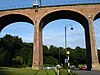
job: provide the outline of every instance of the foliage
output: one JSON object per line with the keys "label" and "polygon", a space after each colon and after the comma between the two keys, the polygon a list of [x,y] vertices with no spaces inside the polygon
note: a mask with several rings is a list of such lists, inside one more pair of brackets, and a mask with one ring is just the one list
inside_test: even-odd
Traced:
{"label": "foliage", "polygon": [[33,44],[31,43],[23,43],[21,38],[20,38],[17,36],[5,35],[2,39],[1,37],[0,44],[0,60],[1,58],[0,62],[0,66],[10,66],[8,67],[12,66],[14,67],[18,67],[25,66],[23,67],[27,66],[30,66],[32,63],[32,52]]}
{"label": "foliage", "polygon": [[45,63],[56,65],[58,63],[57,59],[56,59],[51,56],[43,58],[45,59],[45,61],[44,59]]}
{"label": "foliage", "polygon": [[100,64],[100,50],[98,50],[98,52],[99,62]]}
{"label": "foliage", "polygon": [[87,61],[86,57],[86,53],[85,49],[78,47],[74,48],[76,49],[70,49],[71,54],[70,55],[70,60],[71,64],[77,65],[82,64],[86,64],[86,59]]}
{"label": "foliage", "polygon": [[[17,36],[13,36],[6,34],[8,35],[3,36],[5,37],[0,38],[0,66],[18,67],[31,67],[32,63],[33,51],[33,43],[26,43],[22,41],[22,39]],[[65,48],[59,47],[55,47],[57,46],[52,45],[49,47],[48,47],[45,45],[43,45],[43,59],[44,65],[47,64],[45,65],[49,64],[47,65],[51,66],[49,65],[54,66],[58,64],[63,64],[64,67],[65,65],[65,61],[64,61],[67,57],[66,53],[66,49],[63,49]],[[77,65],[82,64],[86,64],[86,52],[84,48],[80,48],[78,45],[75,49],[69,48],[67,48],[68,51],[69,49],[70,53],[70,61],[71,65],[79,66]],[[100,50],[98,50],[99,60],[100,62]]]}

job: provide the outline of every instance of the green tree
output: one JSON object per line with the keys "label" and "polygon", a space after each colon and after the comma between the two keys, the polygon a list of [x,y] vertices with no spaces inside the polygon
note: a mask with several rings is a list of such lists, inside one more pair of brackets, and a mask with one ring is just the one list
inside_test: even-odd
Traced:
{"label": "green tree", "polygon": [[31,65],[32,63],[32,52],[33,44],[31,43],[24,43],[21,49],[20,54],[20,55],[23,59],[23,63],[24,67],[27,66]]}
{"label": "green tree", "polygon": [[14,62],[13,67],[22,67],[23,62],[23,58],[20,56],[16,56],[16,58],[13,58],[13,64]]}
{"label": "green tree", "polygon": [[[0,38],[0,66],[11,66],[20,67],[25,66],[23,67],[27,66],[31,66],[32,65],[33,49],[33,43],[23,43],[22,39],[17,36],[13,36],[6,34],[8,35],[6,35],[2,38]],[[45,45],[43,45],[43,52],[44,64],[52,64],[52,65],[60,63],[64,64],[64,59],[65,59],[67,55],[66,54],[66,50],[61,47],[57,47],[53,45],[52,44],[49,48]],[[78,45],[75,49],[69,48],[66,49],[70,51],[70,63],[74,65],[85,64],[86,64],[86,50],[84,48],[80,48]],[[98,49],[98,54],[99,60],[100,62],[100,52]]]}
{"label": "green tree", "polygon": [[1,44],[4,48],[5,49],[9,51],[12,57],[15,56],[16,58],[17,53],[18,55],[19,49],[20,49],[23,42],[22,43],[22,39],[17,36],[12,36],[7,34],[2,38],[1,39]]}
{"label": "green tree", "polygon": [[7,51],[5,51],[1,53],[0,56],[0,66],[7,66],[11,65],[11,56],[9,52]]}
{"label": "green tree", "polygon": [[51,56],[47,57],[45,57],[45,62],[43,63],[54,65],[58,64],[58,60],[54,58]]}
{"label": "green tree", "polygon": [[79,46],[74,49],[71,49],[70,52],[71,52],[70,56],[71,64],[77,65],[80,64],[86,64],[86,50],[82,48],[80,48]]}
{"label": "green tree", "polygon": [[99,64],[100,62],[100,50],[98,48],[98,52]]}
{"label": "green tree", "polygon": [[[18,54],[19,56],[19,52],[21,48],[22,43],[23,45],[22,39],[17,36],[13,36],[6,34],[2,39],[1,37],[0,44],[0,48],[1,46],[0,51],[0,56],[2,56],[2,59],[5,59],[7,63],[8,63],[10,64],[5,64],[5,65],[12,66],[13,64],[13,58],[15,58]],[[3,48],[4,53],[3,54],[1,49]],[[8,55],[8,56],[6,59],[5,57]],[[3,57],[4,57],[5,58],[3,58]],[[7,60],[8,59],[10,60]],[[5,62],[4,61],[4,63],[5,63]],[[3,63],[2,62],[2,64],[3,64]]]}

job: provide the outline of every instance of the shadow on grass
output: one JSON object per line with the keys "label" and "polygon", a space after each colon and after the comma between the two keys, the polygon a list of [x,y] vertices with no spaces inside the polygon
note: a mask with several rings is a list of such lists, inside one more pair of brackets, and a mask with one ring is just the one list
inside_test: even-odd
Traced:
{"label": "shadow on grass", "polygon": [[34,75],[37,75],[40,70],[39,71],[38,69]]}
{"label": "shadow on grass", "polygon": [[47,71],[48,70],[45,70],[46,74],[47,75],[49,75]]}
{"label": "shadow on grass", "polygon": [[0,67],[0,75],[8,75],[10,74],[6,71],[7,69],[3,67]]}
{"label": "shadow on grass", "polygon": [[56,73],[52,70],[35,70],[29,69],[25,68],[27,69],[21,68],[16,68],[4,67],[0,67],[0,75],[56,75]]}

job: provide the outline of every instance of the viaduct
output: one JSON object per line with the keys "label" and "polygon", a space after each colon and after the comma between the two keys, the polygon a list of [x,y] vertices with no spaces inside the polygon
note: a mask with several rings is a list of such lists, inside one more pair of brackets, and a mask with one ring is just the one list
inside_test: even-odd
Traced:
{"label": "viaduct", "polygon": [[58,19],[70,19],[78,22],[82,25],[84,29],[86,45],[87,59],[87,64],[88,70],[100,68],[100,65],[98,59],[98,55],[97,51],[95,38],[94,29],[93,21],[99,18],[100,18],[100,4],[88,4],[84,5],[80,4],[82,5],[71,5],[59,6],[55,6],[49,7],[51,6],[45,7],[40,7],[36,9],[32,7],[30,8],[15,9],[5,10],[0,10],[0,31],[6,26],[12,23],[17,22],[26,22],[30,23],[34,25],[34,38],[33,55],[33,59],[32,68],[36,69],[40,69],[43,65],[43,56],[42,39],[42,31],[43,29],[48,23]]}

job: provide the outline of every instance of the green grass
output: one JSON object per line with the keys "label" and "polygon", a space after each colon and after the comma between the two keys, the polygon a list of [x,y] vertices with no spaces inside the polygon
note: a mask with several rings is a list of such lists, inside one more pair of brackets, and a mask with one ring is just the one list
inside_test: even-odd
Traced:
{"label": "green grass", "polygon": [[[58,75],[69,75],[67,70],[65,69],[60,69],[60,74]],[[75,73],[71,71],[70,75],[79,75]]]}
{"label": "green grass", "polygon": [[4,67],[0,67],[0,75],[56,75],[54,71],[55,70],[33,70],[30,68],[16,68]]}

